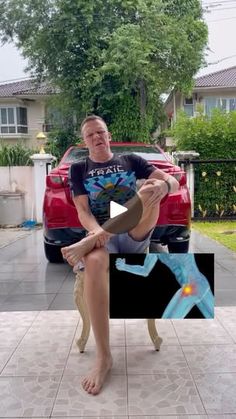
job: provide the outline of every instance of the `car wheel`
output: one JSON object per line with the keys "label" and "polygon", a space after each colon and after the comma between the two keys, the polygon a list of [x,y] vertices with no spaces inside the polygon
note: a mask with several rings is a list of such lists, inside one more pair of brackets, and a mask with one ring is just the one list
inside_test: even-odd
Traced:
{"label": "car wheel", "polygon": [[63,263],[64,261],[61,252],[61,248],[57,246],[48,244],[44,242],[44,247],[45,255],[47,259],[50,263]]}
{"label": "car wheel", "polygon": [[169,243],[168,245],[168,249],[169,253],[188,253],[189,249],[189,241],[183,241],[185,242],[181,242]]}

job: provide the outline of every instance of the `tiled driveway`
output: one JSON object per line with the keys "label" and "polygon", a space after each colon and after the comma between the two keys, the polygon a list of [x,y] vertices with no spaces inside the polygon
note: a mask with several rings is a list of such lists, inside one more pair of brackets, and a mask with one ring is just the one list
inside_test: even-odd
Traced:
{"label": "tiled driveway", "polygon": [[0,418],[68,418],[147,419],[204,419],[236,419],[236,287],[234,282],[235,256],[224,248],[196,234],[192,238],[192,252],[216,252],[216,318],[212,320],[195,319],[183,320],[157,320],[158,333],[164,338],[160,353],[153,350],[144,320],[111,320],[111,344],[114,361],[114,366],[101,394],[97,396],[91,396],[84,392],[80,384],[81,378],[90,367],[95,353],[94,339],[91,333],[84,355],[80,354],[76,345],[76,340],[80,334],[81,322],[78,314],[73,305],[72,291],[74,278],[68,265],[47,265],[43,255],[41,232],[37,231],[31,235],[0,249],[0,285],[1,289],[0,318]]}
{"label": "tiled driveway", "polygon": [[[50,264],[46,261],[43,250],[42,230],[36,230],[30,235],[18,240],[11,244],[0,249],[0,311],[23,310],[60,310],[75,309],[72,296],[74,281],[74,275],[69,265],[65,264]],[[219,245],[214,241],[202,236],[196,232],[192,232],[191,245],[191,252],[215,253],[215,285],[216,305],[220,306],[229,305],[236,305],[236,282],[235,278],[236,264],[236,254],[228,250],[223,246]]]}

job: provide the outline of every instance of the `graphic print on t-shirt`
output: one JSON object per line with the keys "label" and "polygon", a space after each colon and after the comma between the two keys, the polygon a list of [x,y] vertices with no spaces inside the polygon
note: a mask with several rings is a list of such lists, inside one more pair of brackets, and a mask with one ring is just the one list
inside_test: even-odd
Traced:
{"label": "graphic print on t-shirt", "polygon": [[[134,196],[136,191],[136,177],[133,171],[118,171],[117,164],[108,168],[95,170],[91,170],[89,174],[93,176],[84,180],[84,186],[88,193],[90,206],[92,212],[100,224],[109,219],[109,205],[110,201],[114,201],[122,205]],[[100,175],[96,175],[99,171]],[[112,169],[114,173],[111,173]],[[103,173],[101,173],[102,169]]]}

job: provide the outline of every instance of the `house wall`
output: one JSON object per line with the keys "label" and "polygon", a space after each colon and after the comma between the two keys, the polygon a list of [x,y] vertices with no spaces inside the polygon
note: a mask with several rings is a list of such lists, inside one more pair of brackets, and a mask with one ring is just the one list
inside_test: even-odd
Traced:
{"label": "house wall", "polygon": [[0,141],[2,141],[6,144],[16,144],[20,142],[24,144],[26,147],[33,148],[40,148],[36,137],[39,132],[43,130],[43,126],[45,119],[45,106],[46,98],[39,98],[35,99],[31,99],[23,100],[13,98],[0,98],[0,106],[23,106],[27,107],[28,129],[28,134],[0,134]]}

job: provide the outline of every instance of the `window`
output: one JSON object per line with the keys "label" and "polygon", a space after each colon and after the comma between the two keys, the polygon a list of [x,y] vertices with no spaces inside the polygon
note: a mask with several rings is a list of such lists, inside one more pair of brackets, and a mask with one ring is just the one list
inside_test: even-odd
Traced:
{"label": "window", "polygon": [[0,110],[0,134],[9,134],[28,133],[27,116],[27,108],[23,107],[1,107]]}
{"label": "window", "polygon": [[184,101],[184,111],[189,117],[190,115],[190,117],[194,115],[193,102],[193,98],[185,98]]}
{"label": "window", "polygon": [[224,98],[210,97],[206,97],[205,100],[205,114],[210,116],[212,112],[213,109],[219,109],[226,112],[232,111],[236,110],[236,98]]}

